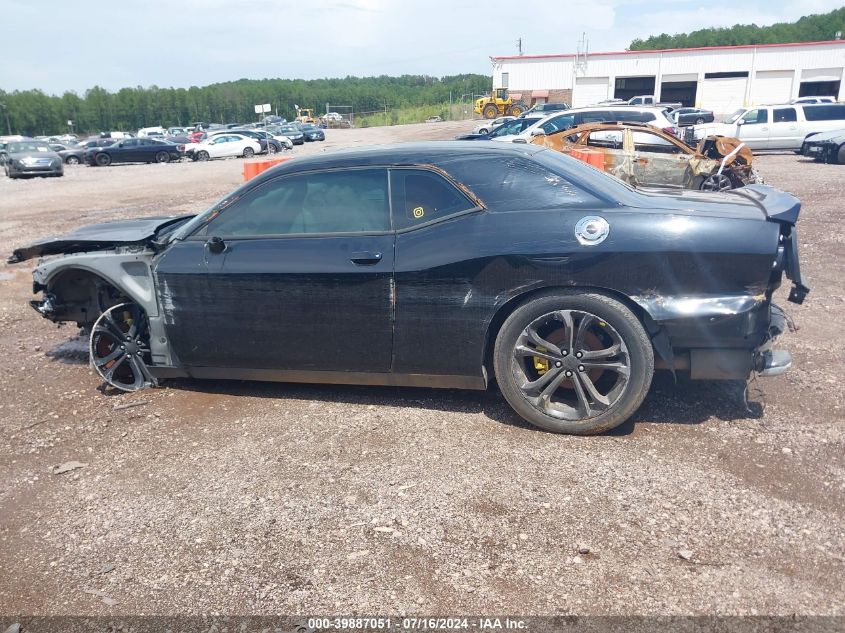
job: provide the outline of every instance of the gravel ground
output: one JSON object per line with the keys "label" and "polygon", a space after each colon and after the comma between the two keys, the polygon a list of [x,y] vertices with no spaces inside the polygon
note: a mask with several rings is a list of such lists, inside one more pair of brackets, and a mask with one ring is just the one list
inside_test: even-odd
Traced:
{"label": "gravel ground", "polygon": [[[551,435],[528,427],[511,412],[497,393],[175,380],[164,388],[119,396],[105,390],[87,365],[85,343],[73,327],[57,328],[30,311],[32,262],[0,269],[0,614],[400,613],[630,614],[845,614],[843,515],[845,511],[842,390],[844,350],[838,319],[845,308],[844,168],[782,154],[758,157],[758,170],[770,184],[797,194],[804,204],[800,225],[802,265],[812,291],[804,306],[787,305],[785,287],[777,295],[802,329],[781,341],[796,361],[790,373],[751,384],[749,413],[742,403],[742,383],[674,383],[660,375],[635,419],[607,436],[584,438]],[[107,219],[200,210],[241,181],[242,160],[68,169],[63,179],[13,181],[0,177],[0,239],[4,260],[10,250],[35,238]],[[466,122],[329,132],[329,141],[295,148],[294,155],[359,144],[450,136],[471,126]],[[55,467],[71,462],[84,465],[58,475]]]}

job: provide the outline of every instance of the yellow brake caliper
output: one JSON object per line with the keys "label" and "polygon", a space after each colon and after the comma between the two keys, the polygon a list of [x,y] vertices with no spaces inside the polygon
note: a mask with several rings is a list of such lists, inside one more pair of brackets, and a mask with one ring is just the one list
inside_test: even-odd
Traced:
{"label": "yellow brake caliper", "polygon": [[[543,375],[545,373],[549,370],[549,360],[544,358],[538,357],[534,356],[536,357],[532,357],[535,369],[539,375]],[[547,351],[545,348],[537,346],[537,350],[543,352]]]}

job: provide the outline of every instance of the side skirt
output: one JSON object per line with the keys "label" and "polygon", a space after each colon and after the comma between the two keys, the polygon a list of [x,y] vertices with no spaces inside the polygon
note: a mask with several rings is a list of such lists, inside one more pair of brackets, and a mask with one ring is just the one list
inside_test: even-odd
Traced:
{"label": "side skirt", "polygon": [[173,367],[153,367],[148,368],[156,378],[168,378],[187,377],[201,379],[245,380],[300,383],[414,387],[463,389],[472,390],[487,390],[486,376],[471,376],[451,375],[378,373],[259,369],[200,367],[177,368]]}

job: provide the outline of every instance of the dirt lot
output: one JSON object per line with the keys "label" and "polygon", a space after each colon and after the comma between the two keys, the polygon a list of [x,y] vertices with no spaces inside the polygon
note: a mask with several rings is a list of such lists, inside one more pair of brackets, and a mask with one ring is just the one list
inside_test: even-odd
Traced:
{"label": "dirt lot", "polygon": [[[841,316],[845,307],[845,166],[818,164],[785,153],[759,157],[758,169],[769,183],[798,195],[805,203],[800,228],[803,269],[812,291],[804,306],[787,305],[785,288],[778,297],[802,329],[783,338],[796,363],[786,376],[760,380],[750,387],[751,414],[742,405],[742,384],[657,381],[633,421],[610,435],[591,438],[557,436],[531,429],[512,414],[497,393],[248,383],[181,381],[135,395],[106,394],[86,362],[85,343],[71,326],[58,329],[30,310],[32,262],[0,269],[0,614],[356,613],[673,614],[845,614],[845,471],[842,391],[845,378]],[[13,248],[38,237],[109,219],[200,210],[241,181],[240,159],[206,163],[68,168],[63,179],[13,181],[0,177],[0,238],[3,260]],[[330,131],[328,142],[295,148],[294,155],[353,145],[452,136],[470,123],[445,123],[379,129]],[[74,460],[86,466],[55,475],[53,467]]]}

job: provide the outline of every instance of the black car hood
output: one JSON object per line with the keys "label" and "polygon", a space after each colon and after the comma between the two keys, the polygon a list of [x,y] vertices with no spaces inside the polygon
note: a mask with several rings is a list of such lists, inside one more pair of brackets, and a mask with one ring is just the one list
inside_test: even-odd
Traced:
{"label": "black car hood", "polygon": [[123,220],[85,226],[63,236],[45,238],[15,250],[8,259],[8,263],[16,263],[41,256],[108,249],[120,245],[139,243],[151,240],[164,228],[187,220],[194,215],[184,215],[180,216],[154,217]]}

